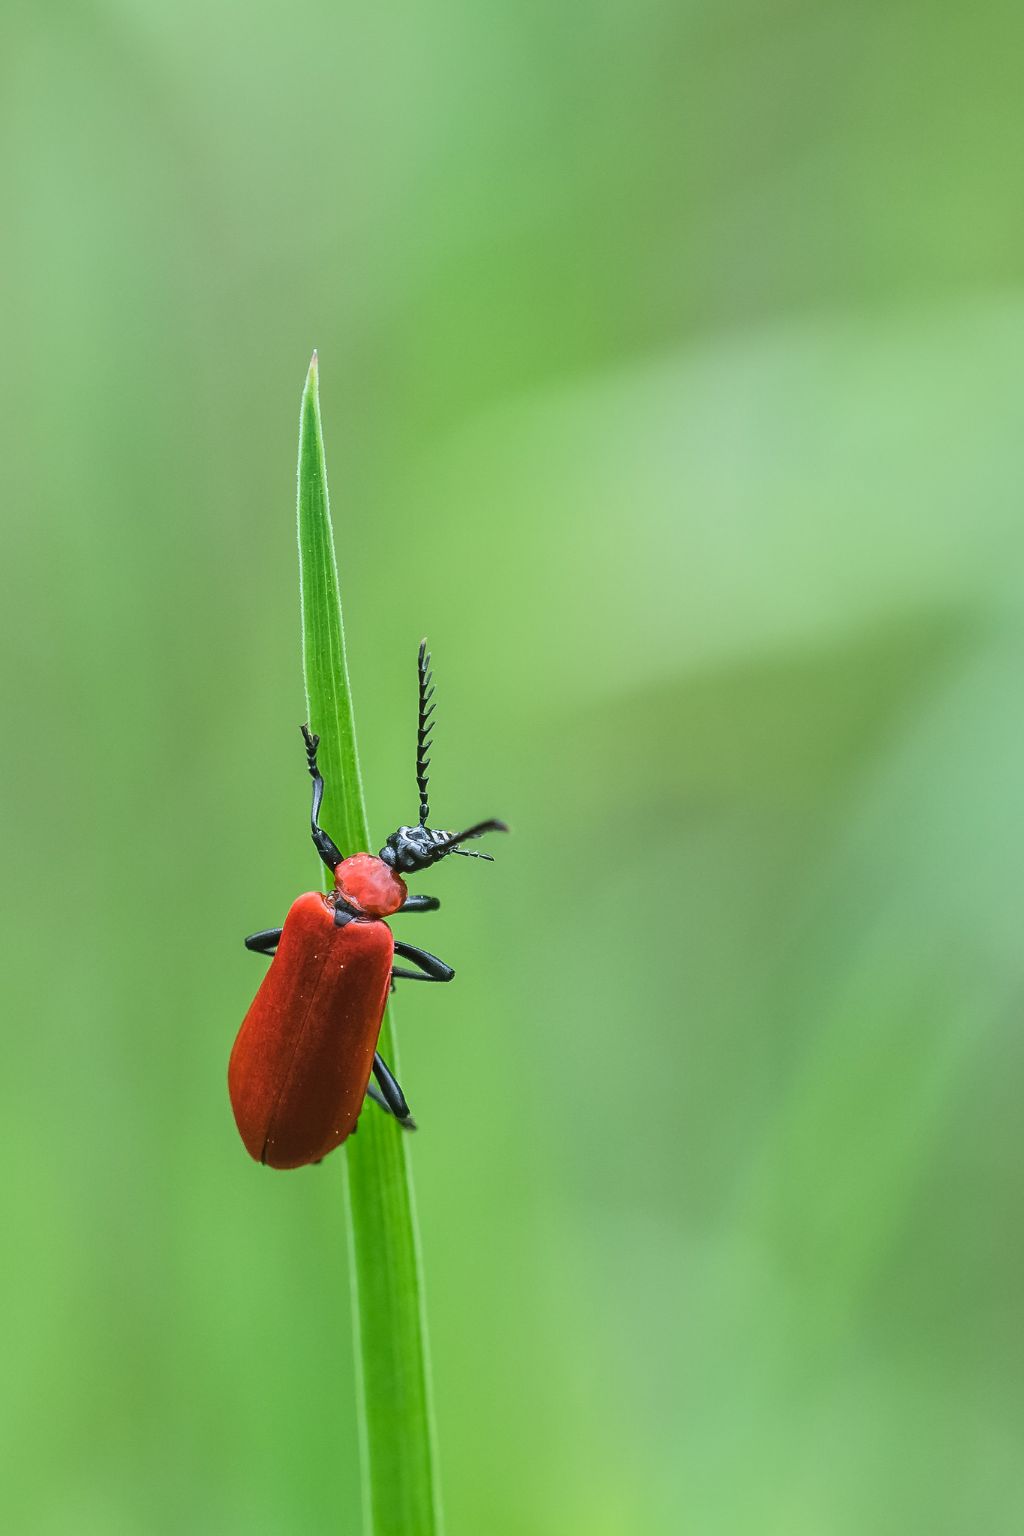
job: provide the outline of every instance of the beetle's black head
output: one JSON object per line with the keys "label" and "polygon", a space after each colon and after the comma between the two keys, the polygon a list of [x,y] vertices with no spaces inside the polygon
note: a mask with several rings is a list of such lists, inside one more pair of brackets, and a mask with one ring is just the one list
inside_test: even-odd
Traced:
{"label": "beetle's black head", "polygon": [[421,826],[402,826],[388,837],[386,844],[380,851],[379,857],[398,873],[414,872],[428,867],[434,860],[434,846],[446,835]]}
{"label": "beetle's black head", "polygon": [[449,854],[454,853],[491,860],[492,856],[481,852],[466,850],[458,846],[461,842],[491,831],[508,831],[507,826],[499,820],[488,820],[457,834],[445,831],[433,830],[423,825],[413,827],[403,826],[390,836],[378,855],[382,861],[401,875],[423,870]]}

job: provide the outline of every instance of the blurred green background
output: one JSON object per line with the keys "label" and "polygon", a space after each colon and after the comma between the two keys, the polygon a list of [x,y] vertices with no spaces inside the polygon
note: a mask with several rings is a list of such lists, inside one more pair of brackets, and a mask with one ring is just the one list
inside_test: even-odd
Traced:
{"label": "blurred green background", "polygon": [[414,647],[428,633],[440,682],[433,797],[441,824],[500,813],[515,827],[494,864],[441,868],[442,913],[400,929],[456,965],[454,988],[411,990],[398,1011],[426,1271],[448,1536],[848,1536],[1024,1530],[1021,1148],[1024,710],[1020,8],[835,3],[355,6],[109,2],[5,6],[0,23],[4,817],[3,1525],[28,1534],[358,1532],[356,1436],[339,1165],[272,1175],[244,1157],[226,1099],[227,1051],[264,966],[240,945],[318,878],[307,836],[293,494],[299,393],[316,344],[363,764],[375,834],[413,815]]}

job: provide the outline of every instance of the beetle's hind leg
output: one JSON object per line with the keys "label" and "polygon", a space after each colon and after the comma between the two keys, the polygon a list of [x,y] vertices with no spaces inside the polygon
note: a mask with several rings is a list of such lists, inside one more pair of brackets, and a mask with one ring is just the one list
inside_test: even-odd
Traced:
{"label": "beetle's hind leg", "polygon": [[416,1130],[416,1124],[412,1117],[400,1085],[379,1053],[374,1053],[373,1074],[377,1081],[368,1084],[366,1093],[379,1107],[394,1116],[403,1129]]}
{"label": "beetle's hind leg", "polygon": [[276,950],[283,930],[279,928],[258,931],[248,936],[244,939],[245,947],[252,952],[272,956]]}
{"label": "beetle's hind leg", "polygon": [[[366,1098],[376,1105],[385,1113],[391,1117],[392,1113],[383,1094],[375,1082],[371,1080],[366,1089]],[[415,1122],[408,1117],[405,1121],[398,1122],[401,1127],[406,1130],[413,1130],[417,1128]]]}

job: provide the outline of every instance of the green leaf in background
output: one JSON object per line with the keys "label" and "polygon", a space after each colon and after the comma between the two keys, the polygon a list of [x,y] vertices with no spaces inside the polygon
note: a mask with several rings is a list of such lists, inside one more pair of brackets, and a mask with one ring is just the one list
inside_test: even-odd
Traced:
{"label": "green leaf in background", "polygon": [[[366,1114],[344,1149],[355,1321],[355,1353],[360,1374],[365,1526],[370,1536],[434,1536],[440,1527],[419,1248],[405,1135],[383,1114]],[[326,785],[321,819],[347,856],[371,848],[359,768],[328,494],[318,391],[318,362],[314,352],[303,396],[300,423],[297,506],[304,669],[309,726],[320,736],[319,759]],[[379,1038],[382,1054],[396,1067],[396,1045],[387,1011]]]}

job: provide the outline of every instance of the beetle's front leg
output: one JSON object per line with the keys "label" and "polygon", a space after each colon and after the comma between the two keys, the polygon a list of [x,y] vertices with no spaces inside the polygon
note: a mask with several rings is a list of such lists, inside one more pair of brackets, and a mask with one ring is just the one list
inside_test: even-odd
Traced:
{"label": "beetle's front leg", "polygon": [[324,782],[318,766],[317,753],[320,737],[311,732],[307,724],[300,728],[306,747],[308,768],[312,779],[311,834],[314,845],[325,866],[332,872],[343,859],[343,855],[326,832],[319,825],[318,819],[324,791]]}
{"label": "beetle's front leg", "polygon": [[421,912],[438,910],[440,906],[440,899],[433,896],[417,894],[408,897],[398,910],[399,913]]}
{"label": "beetle's front leg", "polygon": [[282,934],[281,927],[256,932],[246,937],[244,941],[246,948],[252,952],[273,956]]}
{"label": "beetle's front leg", "polygon": [[420,948],[395,939],[394,951],[420,968],[416,971],[392,967],[392,978],[436,982],[450,982],[455,974],[454,970],[437,957]]}

